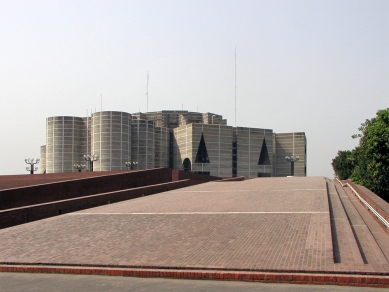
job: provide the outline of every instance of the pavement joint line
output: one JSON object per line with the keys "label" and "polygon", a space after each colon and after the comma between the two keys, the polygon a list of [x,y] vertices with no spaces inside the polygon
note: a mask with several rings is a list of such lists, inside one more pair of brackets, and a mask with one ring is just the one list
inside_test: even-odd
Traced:
{"label": "pavement joint line", "polygon": [[113,215],[117,214],[128,215],[188,215],[193,214],[197,215],[197,214],[201,215],[216,214],[327,214],[330,212],[311,212],[307,211],[309,212],[162,212],[158,213],[154,212],[150,213],[151,212],[138,213],[140,212],[128,213],[119,212],[115,213],[111,212],[95,213],[72,213],[66,215]]}

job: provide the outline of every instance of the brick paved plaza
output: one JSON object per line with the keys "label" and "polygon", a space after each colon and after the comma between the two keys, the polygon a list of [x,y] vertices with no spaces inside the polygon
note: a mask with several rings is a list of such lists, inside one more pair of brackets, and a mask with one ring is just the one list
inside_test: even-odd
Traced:
{"label": "brick paved plaza", "polygon": [[71,266],[75,265],[101,267],[200,269],[244,271],[377,274],[382,275],[389,273],[389,237],[348,189],[323,177],[261,178],[237,182],[212,182],[76,212],[0,230],[0,264],[33,264]]}

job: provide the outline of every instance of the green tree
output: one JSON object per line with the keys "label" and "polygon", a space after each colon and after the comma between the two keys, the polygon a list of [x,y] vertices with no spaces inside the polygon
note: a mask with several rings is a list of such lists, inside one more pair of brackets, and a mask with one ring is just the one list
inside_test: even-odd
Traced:
{"label": "green tree", "polygon": [[353,152],[354,168],[351,177],[354,182],[361,184],[365,186],[386,200],[389,200],[389,108],[384,110],[379,110],[375,118],[368,120],[361,124],[361,127],[359,128],[360,134],[353,135],[353,138],[360,137],[360,142],[358,147]]}
{"label": "green tree", "polygon": [[332,160],[332,166],[336,175],[341,179],[344,180],[350,178],[351,175],[354,169],[354,165],[352,156],[352,152],[348,150],[344,151],[338,151],[338,153],[336,157]]}

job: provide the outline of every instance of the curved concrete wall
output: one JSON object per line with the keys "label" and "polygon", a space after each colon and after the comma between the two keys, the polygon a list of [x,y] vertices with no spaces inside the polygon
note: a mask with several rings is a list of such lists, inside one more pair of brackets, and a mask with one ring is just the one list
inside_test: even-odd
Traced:
{"label": "curved concrete wall", "polygon": [[162,127],[155,127],[155,134],[154,138],[155,144],[154,142],[155,148],[155,163],[154,167],[156,168],[161,167],[169,167],[169,129]]}
{"label": "curved concrete wall", "polygon": [[154,129],[155,127],[153,122],[144,120],[134,120],[131,127],[132,142],[131,147],[132,150],[131,161],[139,163],[133,169],[150,169],[155,167],[155,133]]}
{"label": "curved concrete wall", "polygon": [[103,112],[97,112],[92,115],[92,137],[91,154],[98,155],[100,160],[95,161],[93,165],[93,170],[96,171],[122,170],[127,169],[125,162],[130,161],[131,155],[131,115],[124,112],[107,111]]}
{"label": "curved concrete wall", "polygon": [[86,133],[86,126],[83,119],[78,117],[64,116],[59,116],[55,117],[51,117],[47,118],[46,123],[46,173],[70,172],[75,171],[73,167],[74,163],[78,163],[82,162],[84,152],[80,142]]}
{"label": "curved concrete wall", "polygon": [[40,162],[39,173],[43,174],[44,172],[45,174],[46,168],[46,145],[42,145],[40,149]]}

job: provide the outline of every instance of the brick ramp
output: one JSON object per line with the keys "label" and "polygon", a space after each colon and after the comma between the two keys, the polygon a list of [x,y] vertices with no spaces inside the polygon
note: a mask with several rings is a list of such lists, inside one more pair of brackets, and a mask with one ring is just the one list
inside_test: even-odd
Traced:
{"label": "brick ramp", "polygon": [[[18,271],[68,273],[81,273],[154,277],[193,278],[281,282],[288,283],[335,284],[388,287],[389,267],[378,258],[371,257],[365,264],[356,246],[379,238],[370,234],[367,241],[354,235],[353,225],[363,225],[351,223],[350,218],[358,216],[347,213],[350,208],[359,213],[365,225],[363,231],[374,230],[374,234],[380,230],[370,229],[368,221],[347,195],[338,190],[332,182],[323,178],[262,178],[229,183],[212,182],[77,212],[1,230],[0,261],[2,271]],[[333,238],[338,238],[339,261],[335,261],[336,250]]]}

